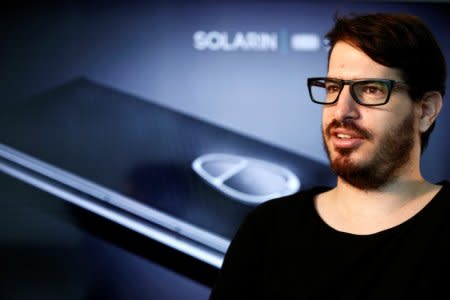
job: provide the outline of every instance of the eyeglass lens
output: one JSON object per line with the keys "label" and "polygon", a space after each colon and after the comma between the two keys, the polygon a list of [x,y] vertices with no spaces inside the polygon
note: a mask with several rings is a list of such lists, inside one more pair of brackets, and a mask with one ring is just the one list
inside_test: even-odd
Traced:
{"label": "eyeglass lens", "polygon": [[[387,82],[374,80],[365,80],[363,81],[356,81],[351,83],[350,87],[353,98],[355,96],[358,103],[370,105],[384,104],[389,96],[389,86]],[[318,79],[310,82],[310,91],[312,99],[313,100],[320,103],[332,103],[336,101],[344,85],[344,83],[338,80],[328,79]]]}

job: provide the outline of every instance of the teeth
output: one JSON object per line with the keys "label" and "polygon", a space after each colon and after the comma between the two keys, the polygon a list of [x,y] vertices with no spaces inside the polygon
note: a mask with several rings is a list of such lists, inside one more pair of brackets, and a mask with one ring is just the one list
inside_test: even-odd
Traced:
{"label": "teeth", "polygon": [[352,136],[345,134],[340,134],[342,133],[338,134],[337,133],[337,137],[341,139],[350,139],[351,137]]}

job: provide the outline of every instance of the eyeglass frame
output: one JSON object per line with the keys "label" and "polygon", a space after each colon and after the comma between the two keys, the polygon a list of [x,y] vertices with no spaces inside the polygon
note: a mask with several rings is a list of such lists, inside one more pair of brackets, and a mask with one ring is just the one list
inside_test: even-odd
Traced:
{"label": "eyeglass frame", "polygon": [[[349,85],[349,89],[353,100],[360,105],[365,106],[379,106],[384,105],[389,102],[392,92],[395,87],[402,87],[407,88],[408,85],[404,82],[390,79],[376,78],[366,78],[351,80],[347,80],[330,77],[311,77],[307,79],[307,83],[309,95],[312,102],[323,105],[328,105],[335,104],[338,100],[341,93],[345,85]],[[363,82],[380,82],[384,84],[388,87],[388,93],[384,102],[381,103],[371,104],[362,103],[356,94],[353,88],[355,83],[360,83]],[[311,88],[312,86],[311,82],[317,80],[331,80],[339,84],[339,91],[335,99],[331,102],[322,102],[315,100],[312,94]]]}

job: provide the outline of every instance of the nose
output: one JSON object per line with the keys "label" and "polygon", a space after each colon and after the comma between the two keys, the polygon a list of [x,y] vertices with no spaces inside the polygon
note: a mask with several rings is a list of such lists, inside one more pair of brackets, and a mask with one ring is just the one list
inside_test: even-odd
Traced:
{"label": "nose", "polygon": [[334,116],[337,121],[342,121],[350,119],[357,119],[359,116],[359,105],[353,98],[350,92],[349,86],[344,86],[340,94],[337,102],[329,108],[334,109]]}

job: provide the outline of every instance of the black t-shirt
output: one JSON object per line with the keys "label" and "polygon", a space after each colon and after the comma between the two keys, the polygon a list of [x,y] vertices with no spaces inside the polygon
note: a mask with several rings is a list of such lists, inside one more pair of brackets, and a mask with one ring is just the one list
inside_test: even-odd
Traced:
{"label": "black t-shirt", "polygon": [[329,189],[320,187],[291,196],[273,200],[261,204],[248,215],[235,236],[228,250],[215,285],[210,296],[210,300],[227,299],[347,299],[445,299],[450,298],[450,249],[450,184],[443,180],[441,190],[419,213],[401,224],[374,234],[358,235],[341,232],[330,227],[318,215],[313,202],[314,196]]}

